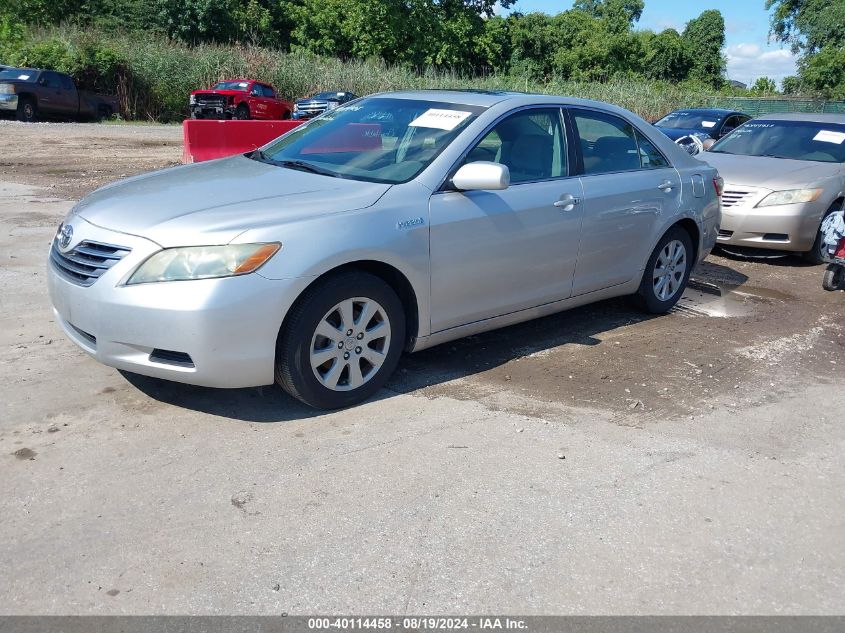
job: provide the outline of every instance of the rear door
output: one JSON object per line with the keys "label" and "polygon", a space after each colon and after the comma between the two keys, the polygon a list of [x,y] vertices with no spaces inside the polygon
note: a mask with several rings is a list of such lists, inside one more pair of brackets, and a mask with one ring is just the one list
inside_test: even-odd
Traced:
{"label": "rear door", "polygon": [[570,175],[571,160],[563,131],[564,124],[560,107],[523,109],[504,117],[471,146],[461,164],[478,161],[497,162],[509,166],[512,182],[505,191],[464,191],[443,190],[431,196],[430,211],[431,292],[432,296],[431,331],[439,331],[570,297],[580,234],[582,193],[580,180]]}
{"label": "rear door", "polygon": [[650,253],[658,237],[656,233],[666,218],[679,210],[681,184],[679,175],[654,145],[623,118],[603,111],[572,107],[569,111],[584,192],[584,211],[580,245],[572,292],[575,296],[624,283],[641,274]]}

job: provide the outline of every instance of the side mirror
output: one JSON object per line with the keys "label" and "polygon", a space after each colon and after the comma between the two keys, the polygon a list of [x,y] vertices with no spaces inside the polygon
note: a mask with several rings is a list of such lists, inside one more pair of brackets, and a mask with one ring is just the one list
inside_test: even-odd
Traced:
{"label": "side mirror", "polygon": [[715,139],[709,138],[710,139],[706,139],[703,143],[703,151],[709,151],[711,147],[716,143]]}
{"label": "side mirror", "polygon": [[47,82],[45,78],[39,78],[37,84],[43,87],[47,85]]}
{"label": "side mirror", "polygon": [[484,161],[479,161],[466,164],[459,168],[452,179],[452,184],[459,190],[465,191],[478,190],[503,190],[508,188],[510,183],[510,175],[508,167],[499,163]]}

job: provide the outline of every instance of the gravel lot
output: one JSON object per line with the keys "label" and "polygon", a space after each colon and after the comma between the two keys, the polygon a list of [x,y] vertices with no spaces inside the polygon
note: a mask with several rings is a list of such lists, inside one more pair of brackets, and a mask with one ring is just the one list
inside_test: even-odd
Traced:
{"label": "gravel lot", "polygon": [[616,299],[404,357],[396,377],[378,398],[355,409],[327,414],[305,409],[275,388],[215,391],[120,374],[91,360],[64,338],[53,321],[43,281],[47,248],[57,224],[75,200],[110,180],[177,163],[182,152],[180,127],[0,123],[5,148],[0,162],[0,372],[0,569],[0,614],[432,613],[773,614],[842,613],[845,609],[845,430],[841,424],[845,295],[821,290],[821,269],[792,258],[759,263],[712,255],[699,270],[677,310],[664,318],[646,318]]}

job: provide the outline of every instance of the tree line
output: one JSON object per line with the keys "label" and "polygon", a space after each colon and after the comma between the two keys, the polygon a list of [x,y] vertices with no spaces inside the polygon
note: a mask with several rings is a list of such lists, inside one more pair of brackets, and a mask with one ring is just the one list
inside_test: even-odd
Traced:
{"label": "tree line", "polygon": [[[448,68],[475,75],[513,74],[539,80],[551,77],[578,80],[607,80],[620,77],[640,77],[678,81],[691,80],[717,87],[724,81],[725,23],[719,11],[708,10],[689,22],[681,33],[671,28],[660,32],[635,29],[644,8],[644,0],[577,0],[571,9],[552,16],[541,13],[511,13],[505,17],[495,14],[496,0],[64,0],[0,0],[0,19],[10,22],[45,27],[68,23],[110,31],[155,32],[187,44],[216,43],[242,43],[289,51],[303,51],[343,59],[378,59],[392,65],[404,65],[416,68]],[[515,0],[501,0],[497,5],[508,10]]]}

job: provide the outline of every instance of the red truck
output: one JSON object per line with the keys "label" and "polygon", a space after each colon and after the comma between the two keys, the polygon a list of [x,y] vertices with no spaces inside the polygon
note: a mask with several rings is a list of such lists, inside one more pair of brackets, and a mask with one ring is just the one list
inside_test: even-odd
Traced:
{"label": "red truck", "polygon": [[189,101],[192,119],[238,119],[242,120],[255,119],[269,120],[290,118],[293,107],[291,103],[279,98],[274,88],[268,84],[250,79],[230,79],[219,82],[207,90],[198,90],[191,93]]}

